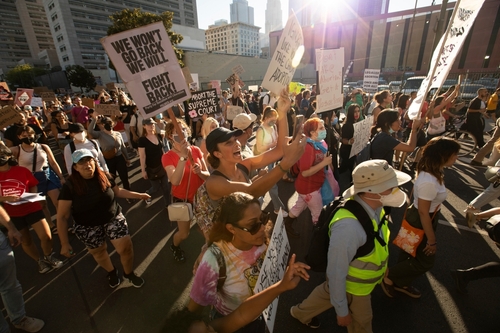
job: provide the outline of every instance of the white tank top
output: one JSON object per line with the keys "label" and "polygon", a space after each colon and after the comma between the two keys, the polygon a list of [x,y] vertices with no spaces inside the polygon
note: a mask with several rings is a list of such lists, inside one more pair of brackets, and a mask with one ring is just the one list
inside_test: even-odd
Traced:
{"label": "white tank top", "polygon": [[30,152],[25,151],[22,147],[22,145],[19,146],[19,156],[18,161],[20,166],[24,167],[33,172],[37,172],[42,171],[49,166],[48,162],[48,158],[47,154],[43,148],[40,144],[35,144],[35,149],[37,149],[37,161],[36,166],[34,171],[33,168],[33,160],[34,150]]}

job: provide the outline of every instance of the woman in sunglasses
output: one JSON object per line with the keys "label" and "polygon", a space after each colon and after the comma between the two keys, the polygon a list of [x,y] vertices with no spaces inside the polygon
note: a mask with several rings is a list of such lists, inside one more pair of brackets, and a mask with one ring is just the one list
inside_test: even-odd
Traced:
{"label": "woman in sunglasses", "polygon": [[[253,295],[253,290],[257,281],[267,248],[267,240],[264,226],[268,223],[269,214],[261,211],[260,204],[257,198],[242,192],[235,192],[223,198],[214,219],[215,223],[209,233],[209,246],[203,257],[194,277],[194,281],[190,295],[191,299],[188,308],[190,312],[198,312],[201,307],[210,305],[214,307],[213,319],[228,315],[235,310],[248,298]],[[248,332],[255,333],[264,332],[265,326],[264,319],[260,315],[258,318],[238,331],[239,333]]]}

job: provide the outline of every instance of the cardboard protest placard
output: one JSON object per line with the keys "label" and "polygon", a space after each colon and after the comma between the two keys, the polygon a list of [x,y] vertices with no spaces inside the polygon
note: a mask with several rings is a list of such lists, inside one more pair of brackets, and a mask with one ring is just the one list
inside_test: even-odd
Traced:
{"label": "cardboard protest placard", "polygon": [[34,87],[34,92],[35,94],[40,96],[41,92],[47,92],[51,90],[47,89],[49,88],[44,86],[42,87]]}
{"label": "cardboard protest placard", "polygon": [[419,115],[421,109],[429,90],[436,87],[438,92],[449,74],[454,62],[462,47],[468,34],[472,30],[472,26],[485,0],[460,0],[455,7],[445,33],[442,35],[441,39],[433,53],[428,74],[421,84],[416,97],[408,109],[408,115],[411,120],[416,119]]}
{"label": "cardboard protest placard", "polygon": [[182,72],[184,76],[186,83],[189,84],[193,82],[193,79],[191,75],[190,71],[188,67],[183,67],[182,70]]}
{"label": "cardboard protest placard", "polygon": [[152,24],[129,30],[103,38],[101,42],[108,55],[127,87],[144,118],[148,118],[165,111],[169,108],[190,98],[190,92],[173,49],[168,35],[162,22],[157,22]]}
{"label": "cardboard protest placard", "polygon": [[0,129],[4,128],[15,123],[17,123],[21,121],[22,117],[18,111],[12,106],[5,106],[7,107],[0,108]]}
{"label": "cardboard protest placard", "polygon": [[106,90],[106,87],[105,86],[97,85],[96,85],[94,89],[94,91],[99,92],[103,91],[101,90]]}
{"label": "cardboard protest placard", "polygon": [[95,106],[95,112],[100,115],[110,116],[119,115],[120,113],[119,105],[111,104],[99,104]]}
{"label": "cardboard protest placard", "polygon": [[371,93],[376,93],[378,90],[378,85],[380,73],[380,69],[365,69],[364,73],[363,86],[363,91]]}
{"label": "cardboard protest placard", "polygon": [[30,106],[31,105],[33,107],[43,107],[43,102],[41,97],[32,97],[31,102]]}
{"label": "cardboard protest placard", "polygon": [[359,122],[353,123],[354,129],[354,136],[353,134],[354,141],[351,146],[351,152],[349,158],[357,155],[364,148],[365,148],[370,139],[370,133],[371,127],[373,123],[373,118],[374,117],[370,116]]}
{"label": "cardboard protest placard", "polygon": [[254,93],[258,91],[258,85],[250,85],[252,86],[248,86],[248,90],[250,91],[250,90],[254,92]]}
{"label": "cardboard protest placard", "polygon": [[115,90],[116,89],[115,84],[114,82],[109,82],[111,83],[106,83],[106,89],[110,91],[113,90]]}
{"label": "cardboard protest placard", "polygon": [[301,26],[293,12],[290,15],[282,34],[263,80],[262,86],[278,96],[283,88],[288,88],[289,84],[292,80],[297,66],[300,62],[304,51],[304,41]]}
{"label": "cardboard protest placard", "polygon": [[210,82],[211,88],[216,89],[218,95],[222,94],[221,93],[221,81],[219,80],[211,80]]}
{"label": "cardboard protest placard", "polygon": [[[261,267],[259,276],[254,289],[255,294],[262,291],[278,282],[283,278],[288,262],[288,257],[290,253],[290,246],[283,220],[282,210],[280,210],[273,231],[266,253],[264,261]],[[278,305],[279,297],[277,297],[262,313],[269,332],[273,333],[274,324]]]}
{"label": "cardboard protest placard", "polygon": [[344,48],[338,49],[316,49],[316,67],[318,75],[318,81],[317,90],[319,93],[316,98],[317,105],[316,109],[316,113],[323,112],[342,107],[343,103],[343,97],[342,74],[344,63]]}
{"label": "cardboard protest placard", "polygon": [[232,73],[237,74],[235,75],[241,76],[241,74],[245,72],[245,71],[242,65],[240,64],[232,68]]}
{"label": "cardboard protest placard", "polygon": [[243,108],[240,106],[232,105],[228,105],[227,108],[226,112],[226,116],[228,120],[232,120],[239,114],[243,112]]}
{"label": "cardboard protest placard", "polygon": [[124,83],[115,83],[115,87],[118,91],[118,89],[122,91],[127,91],[126,86]]}
{"label": "cardboard protest placard", "polygon": [[31,99],[33,95],[33,89],[18,88],[16,92],[15,100],[15,104],[19,106],[19,107],[23,107],[25,105],[30,105],[31,103]]}
{"label": "cardboard protest placard", "polygon": [[0,100],[3,101],[9,101],[13,99],[12,95],[8,86],[6,82],[0,82]]}
{"label": "cardboard protest placard", "polygon": [[199,79],[199,75],[196,73],[191,73],[192,81],[193,82],[189,83],[189,89],[196,91],[198,91],[200,88]]}
{"label": "cardboard protest placard", "polygon": [[43,101],[47,102],[48,101],[56,101],[56,97],[54,92],[41,92],[40,95]]}
{"label": "cardboard protest placard", "polygon": [[221,111],[216,90],[217,89],[206,90],[192,93],[190,98],[187,102],[187,111],[191,119],[192,118],[200,117],[204,114],[211,115],[211,114],[220,113]]}
{"label": "cardboard protest placard", "polygon": [[94,100],[91,98],[81,98],[82,102],[82,105],[87,106],[89,108],[93,108],[95,107]]}

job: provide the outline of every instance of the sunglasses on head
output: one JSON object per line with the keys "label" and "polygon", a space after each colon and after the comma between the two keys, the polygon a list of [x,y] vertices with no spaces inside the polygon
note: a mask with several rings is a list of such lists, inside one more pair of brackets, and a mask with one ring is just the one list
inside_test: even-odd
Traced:
{"label": "sunglasses on head", "polygon": [[266,225],[268,223],[270,214],[269,212],[261,212],[260,216],[259,221],[254,224],[249,228],[241,227],[237,225],[232,225],[235,227],[239,229],[249,233],[252,235],[254,235],[260,231],[262,225]]}

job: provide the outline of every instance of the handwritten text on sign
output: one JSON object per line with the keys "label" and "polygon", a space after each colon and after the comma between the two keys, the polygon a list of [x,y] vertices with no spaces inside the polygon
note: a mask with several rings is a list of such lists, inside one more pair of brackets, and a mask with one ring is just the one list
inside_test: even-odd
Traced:
{"label": "handwritten text on sign", "polygon": [[342,107],[343,101],[342,76],[342,72],[344,64],[344,48],[338,49],[316,49],[316,67],[318,74],[320,93],[317,97],[317,107],[316,112],[318,113]]}
{"label": "handwritten text on sign", "polygon": [[204,114],[210,115],[212,114],[221,112],[217,94],[216,89],[207,90],[193,93],[192,94],[190,99],[187,103],[188,109],[188,113],[191,118],[201,117]]}
{"label": "handwritten text on sign", "polygon": [[300,24],[294,14],[292,13],[289,17],[286,25],[273,56],[262,83],[262,86],[277,95],[279,95],[281,90],[288,87],[294,75],[296,68],[292,66],[292,60],[294,60],[295,54],[301,45],[302,47],[304,43],[302,30]]}
{"label": "handwritten text on sign", "polygon": [[[269,287],[282,279],[287,266],[288,258],[290,251],[290,246],[283,221],[282,211],[280,209],[273,232],[257,282],[254,292],[255,294]],[[272,333],[276,316],[279,296],[264,310],[263,314],[265,322],[270,332]]]}
{"label": "handwritten text on sign", "polygon": [[364,74],[363,87],[364,92],[375,93],[378,91],[378,85],[380,73],[380,69],[365,69]]}

